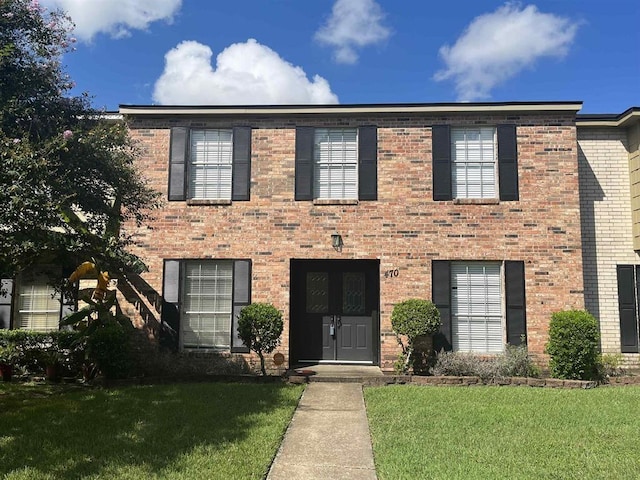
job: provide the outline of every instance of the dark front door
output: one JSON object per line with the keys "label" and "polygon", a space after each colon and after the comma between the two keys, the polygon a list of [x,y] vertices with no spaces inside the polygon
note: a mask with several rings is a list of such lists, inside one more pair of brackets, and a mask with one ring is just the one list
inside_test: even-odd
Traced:
{"label": "dark front door", "polygon": [[378,265],[377,261],[292,261],[292,321],[291,350],[296,362],[318,362],[316,361],[374,363],[377,344],[373,340],[378,338]]}

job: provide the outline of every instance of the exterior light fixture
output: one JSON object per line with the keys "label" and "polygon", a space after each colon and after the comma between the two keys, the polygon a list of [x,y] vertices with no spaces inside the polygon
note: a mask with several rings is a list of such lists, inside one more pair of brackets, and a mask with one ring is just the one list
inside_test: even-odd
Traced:
{"label": "exterior light fixture", "polygon": [[341,251],[343,244],[342,236],[337,233],[335,233],[331,235],[332,244],[333,248],[337,250],[337,251]]}

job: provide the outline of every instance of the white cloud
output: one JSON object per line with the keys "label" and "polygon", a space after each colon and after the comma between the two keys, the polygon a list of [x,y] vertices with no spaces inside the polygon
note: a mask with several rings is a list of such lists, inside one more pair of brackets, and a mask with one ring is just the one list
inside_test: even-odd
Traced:
{"label": "white cloud", "polygon": [[132,29],[146,30],[152,22],[163,20],[170,23],[181,6],[183,0],[45,0],[41,0],[42,5],[52,9],[59,8],[67,13],[76,25],[74,32],[77,37],[85,41],[90,41],[97,33],[106,33],[116,38],[129,36]]}
{"label": "white cloud", "polygon": [[329,83],[323,78],[316,74],[311,81],[301,67],[295,66],[282,59],[276,52],[250,38],[247,42],[233,44],[224,49],[217,57],[215,69],[211,64],[212,50],[207,46],[194,41],[183,41],[165,55],[165,69],[154,85],[153,100],[158,103],[179,105],[198,104],[212,105],[219,104],[233,105],[268,104],[321,104],[338,103],[338,98],[331,90]]}
{"label": "white cloud", "polygon": [[439,52],[447,67],[436,73],[434,79],[439,81],[452,79],[455,83],[459,100],[466,101],[489,98],[491,90],[526,68],[531,68],[540,57],[553,57],[562,58],[566,56],[573,41],[579,24],[569,19],[552,14],[540,12],[534,4],[521,8],[519,4],[508,3],[493,12],[476,17],[469,25],[453,46],[445,45],[441,47]]}
{"label": "white cloud", "polygon": [[373,0],[336,0],[331,15],[326,24],[315,33],[315,39],[321,43],[335,47],[334,56],[335,61],[339,63],[354,64],[358,59],[357,48],[382,42],[390,36],[390,30],[382,24],[384,14],[380,6]]}

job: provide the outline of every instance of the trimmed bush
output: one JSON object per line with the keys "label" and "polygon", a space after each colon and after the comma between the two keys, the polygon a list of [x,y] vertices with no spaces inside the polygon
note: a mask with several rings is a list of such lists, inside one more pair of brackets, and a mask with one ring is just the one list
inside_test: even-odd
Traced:
{"label": "trimmed bush", "polygon": [[93,331],[92,335],[86,338],[86,352],[88,360],[93,363],[106,379],[111,379],[126,378],[129,372],[131,364],[131,355],[129,337],[129,332],[119,324],[115,322],[110,322],[97,328]]}
{"label": "trimmed bush", "polygon": [[[414,373],[426,373],[431,355],[432,343],[420,341],[425,337],[429,337],[439,331],[441,323],[439,312],[436,307],[430,300],[418,299],[409,299],[395,305],[391,315],[392,328],[396,334],[397,340],[402,349],[402,353],[395,365],[395,369],[400,373],[406,373],[410,364],[412,364]],[[404,342],[402,336],[407,338]]]}
{"label": "trimmed bush", "polygon": [[238,323],[238,336],[245,344],[249,348],[257,353],[260,359],[261,373],[266,376],[264,353],[271,353],[280,343],[280,338],[283,328],[282,314],[272,305],[267,303],[253,303],[243,308],[239,314]]}
{"label": "trimmed bush", "polygon": [[508,377],[539,377],[539,370],[533,363],[528,354],[526,345],[513,346],[507,344],[503,353],[493,356],[482,355],[466,352],[440,351],[436,357],[436,363],[431,369],[432,375],[445,376],[477,376],[484,380]]}
{"label": "trimmed bush", "polygon": [[592,380],[598,378],[599,368],[599,346],[600,336],[597,321],[590,313],[582,310],[570,310],[553,313],[550,324],[548,341],[545,352],[551,356],[549,365],[552,376],[564,379]]}

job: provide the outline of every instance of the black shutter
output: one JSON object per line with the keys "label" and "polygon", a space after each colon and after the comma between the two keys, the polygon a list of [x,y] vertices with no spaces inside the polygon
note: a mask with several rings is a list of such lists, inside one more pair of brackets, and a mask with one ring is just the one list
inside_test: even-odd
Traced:
{"label": "black shutter", "polygon": [[168,197],[169,201],[178,201],[186,199],[186,179],[187,151],[189,132],[186,127],[173,127],[171,130],[170,155],[169,174]]}
{"label": "black shutter", "polygon": [[433,188],[433,200],[452,200],[452,195],[451,152],[450,125],[434,125],[432,128],[432,166]]}
{"label": "black shutter", "polygon": [[180,314],[180,298],[181,262],[178,260],[164,260],[163,288],[163,296],[161,318],[160,345],[176,352],[179,348]]}
{"label": "black shutter", "polygon": [[231,351],[234,353],[249,353],[249,348],[238,338],[237,331],[237,322],[238,316],[242,308],[250,304],[251,294],[251,260],[234,260],[233,285],[233,302]]}
{"label": "black shutter", "polygon": [[620,331],[621,353],[638,353],[638,348],[637,291],[637,280],[634,276],[634,269],[637,277],[639,267],[631,265],[617,265],[618,296],[620,325]]}
{"label": "black shutter", "polygon": [[451,312],[451,261],[432,260],[432,300],[440,312],[441,324],[440,332],[435,335],[433,339],[434,350],[438,352],[443,349],[446,350],[452,350],[452,335]]}
{"label": "black shutter", "polygon": [[377,126],[359,127],[358,134],[359,149],[358,154],[359,196],[359,200],[377,200]]}
{"label": "black shutter", "polygon": [[517,146],[516,125],[497,125],[497,132],[498,154],[499,182],[499,194],[500,200],[509,201],[514,201],[519,200],[518,175],[517,152]]}
{"label": "black shutter", "polygon": [[520,261],[505,261],[506,312],[507,342],[511,345],[519,345],[526,342],[526,312],[525,289],[525,273],[524,262]]}
{"label": "black shutter", "polygon": [[296,127],[295,160],[295,200],[313,200],[313,153],[315,129],[312,127]]}
{"label": "black shutter", "polygon": [[250,200],[251,152],[251,127],[233,127],[233,134],[232,189],[232,200],[237,201],[246,201]]}
{"label": "black shutter", "polygon": [[0,279],[0,329],[9,329],[11,326],[12,301],[13,287],[14,283],[12,279]]}

